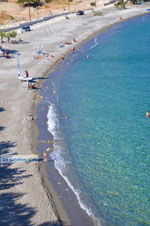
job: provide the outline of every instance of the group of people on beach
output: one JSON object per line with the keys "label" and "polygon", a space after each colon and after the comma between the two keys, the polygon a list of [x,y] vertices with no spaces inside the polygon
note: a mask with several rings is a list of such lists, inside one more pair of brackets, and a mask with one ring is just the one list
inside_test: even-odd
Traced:
{"label": "group of people on beach", "polygon": [[[47,59],[54,58],[54,55],[50,55],[47,53],[43,51],[40,52],[43,52],[38,54],[40,55],[34,56],[34,59],[37,59],[42,60]],[[66,45],[70,45],[74,43],[74,42],[78,42],[75,38],[71,41],[69,42],[65,42],[59,47],[64,47]],[[65,57],[64,53],[62,56],[61,54],[60,60],[61,58],[61,62],[63,62],[65,58]],[[72,51],[73,55],[75,53],[75,49],[73,46]]]}
{"label": "group of people on beach", "polygon": [[4,50],[3,53],[3,57],[10,58],[10,54],[8,50]]}
{"label": "group of people on beach", "polygon": [[[44,53],[42,57],[41,55],[39,56],[40,55],[33,57],[36,59],[43,59],[47,58],[52,57],[53,58],[55,56],[51,55],[51,56],[47,53]],[[32,83],[28,82],[28,88],[36,89],[34,88],[36,88],[36,84],[34,83]],[[24,77],[27,78],[29,77],[29,73],[26,69]],[[75,38],[71,41],[73,42],[66,42],[65,44],[69,44],[67,43],[72,44],[74,42],[78,42],[77,41]],[[61,61],[62,63],[65,59],[65,55],[62,55],[61,57]],[[74,55],[75,51],[76,51],[74,47],[72,48],[72,52]],[[68,119],[68,117],[64,117],[64,119]]]}
{"label": "group of people on beach", "polygon": [[[63,62],[65,58],[65,55],[62,55],[61,58],[62,63]],[[75,48],[72,48],[72,52],[74,55],[75,51]]]}
{"label": "group of people on beach", "polygon": [[[37,53],[41,55],[34,56],[34,59],[42,59],[51,58],[55,57],[53,55],[49,55],[47,52],[43,51],[38,51]],[[27,81],[28,87],[28,88],[33,89],[37,88],[36,84],[32,82],[31,83],[28,79],[24,80]],[[63,43],[66,45],[69,45],[75,42],[76,42],[78,41],[74,38],[71,42],[67,42]],[[23,77],[25,78],[29,78],[29,73],[26,69]],[[61,55],[60,60],[61,58],[61,62],[63,62],[65,59],[65,55]],[[74,46],[72,49],[72,53],[74,54],[76,50],[75,50]],[[67,119],[69,118],[68,116],[64,116],[63,119]],[[21,76],[20,74],[19,76]]]}
{"label": "group of people on beach", "polygon": [[[28,81],[28,88],[32,89],[36,89],[37,87],[35,83],[31,82]],[[24,78],[29,78],[29,73],[26,69],[25,71]]]}
{"label": "group of people on beach", "polygon": [[[74,43],[74,42],[78,42],[75,38],[70,42],[66,42],[62,44],[65,45],[70,45]],[[63,62],[65,58],[65,55],[62,55],[61,58],[62,63]],[[73,46],[72,51],[73,55],[75,52],[75,48]]]}
{"label": "group of people on beach", "polygon": [[18,40],[11,40],[10,43],[14,44],[18,44],[22,42],[23,40],[21,38]]}

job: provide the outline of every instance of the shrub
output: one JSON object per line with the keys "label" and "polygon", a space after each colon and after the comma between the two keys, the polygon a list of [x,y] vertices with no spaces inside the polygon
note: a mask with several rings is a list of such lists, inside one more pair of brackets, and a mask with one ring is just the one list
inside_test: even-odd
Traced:
{"label": "shrub", "polygon": [[45,3],[49,3],[53,0],[45,0]]}
{"label": "shrub", "polygon": [[94,16],[102,16],[104,14],[100,11],[96,11],[95,13],[94,11]]}
{"label": "shrub", "polygon": [[119,9],[117,8],[125,9],[126,7],[125,6],[126,2],[125,4],[124,0],[120,0],[119,2],[114,4],[115,8],[116,8]]}
{"label": "shrub", "polygon": [[115,8],[118,8],[120,6],[118,5],[120,4],[116,3],[114,4]]}
{"label": "shrub", "polygon": [[96,6],[96,2],[91,2],[90,5],[92,6]]}
{"label": "shrub", "polygon": [[121,3],[120,6],[122,9],[125,9],[125,3]]}

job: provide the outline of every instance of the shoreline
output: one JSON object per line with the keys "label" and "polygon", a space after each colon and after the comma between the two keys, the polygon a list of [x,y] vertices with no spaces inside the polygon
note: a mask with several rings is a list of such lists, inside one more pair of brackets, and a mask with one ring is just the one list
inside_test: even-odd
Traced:
{"label": "shoreline", "polygon": [[[66,183],[66,179],[63,179],[65,178],[61,176],[59,172],[55,172],[54,174],[57,178],[57,179],[53,181],[53,178],[50,177],[46,179],[46,185],[48,188],[50,182],[55,185],[55,190],[57,190],[57,195],[60,194],[60,199],[62,194],[64,195],[64,198],[60,200],[63,204],[64,202],[64,208],[67,209],[67,215],[69,210],[71,209],[65,207],[66,203],[65,202],[65,198],[67,198],[67,195],[62,193],[61,193],[60,189],[56,189],[57,183],[61,181],[61,189],[64,189],[64,187],[68,189],[70,194],[68,195],[70,196],[74,196],[72,200],[73,202],[73,200],[77,203],[74,205],[77,205],[81,212],[86,212],[86,214],[89,218],[89,219],[91,218],[93,223],[91,224],[88,223],[89,220],[88,219],[86,223],[86,218],[84,215],[80,217],[82,221],[82,217],[83,217],[84,222],[83,220],[82,224],[77,224],[80,225],[85,226],[90,225],[88,226],[97,225],[97,220],[94,216],[95,215],[89,215],[79,204],[79,200],[77,200],[77,196],[74,193],[71,187]],[[92,39],[98,34],[102,33],[106,31],[110,28],[125,21],[127,21],[130,19],[134,18],[147,13],[144,13],[140,14],[123,19],[122,20],[110,25],[107,25],[107,26],[92,34],[83,41],[79,43],[76,45],[76,49],[80,48],[83,45]],[[55,71],[57,66],[61,63],[59,59],[52,70],[52,71],[46,76],[50,78],[53,71]],[[73,223],[71,220],[71,225],[74,226],[72,225],[76,226],[76,222],[74,220],[77,218],[72,218],[72,216],[71,215],[71,219],[73,219]],[[71,50],[69,50],[65,53],[65,57],[67,57],[71,54]],[[50,168],[54,168],[55,171],[58,171],[58,169],[56,169],[53,163],[52,163]],[[98,225],[103,225],[102,220]],[[42,89],[44,89],[44,86],[42,86]],[[61,214],[61,209],[60,211],[60,216]],[[45,126],[46,128],[47,130],[47,126]],[[47,115],[44,116],[47,117]],[[64,223],[63,225],[65,225]],[[48,175],[48,172],[47,173]],[[44,180],[44,177],[43,178]]]}
{"label": "shoreline", "polygon": [[[68,225],[77,226],[75,225],[90,226],[94,225],[92,220],[80,206],[77,199],[76,200],[76,196],[64,178],[60,173],[56,167],[55,162],[51,156],[48,155],[50,154],[54,151],[55,153],[55,146],[54,144],[56,140],[58,145],[60,145],[65,150],[64,138],[60,137],[55,137],[54,133],[53,136],[50,131],[47,130],[47,124],[48,106],[52,106],[56,102],[55,98],[57,95],[53,97],[53,92],[50,88],[49,81],[45,81],[45,82],[42,89],[44,91],[40,93],[43,97],[42,101],[39,104],[37,108],[37,123],[40,133],[39,137],[38,135],[38,140],[53,141],[51,140],[55,141],[50,143],[42,142],[44,143],[39,143],[39,147],[38,149],[40,153],[46,152],[45,151],[45,150],[50,148],[52,150],[49,152],[47,152],[48,158],[48,163],[45,164],[41,163],[41,166],[46,169],[45,170],[48,180],[46,179],[47,188],[49,185],[49,180],[51,184],[52,183],[55,189],[57,194],[63,205],[71,222],[72,223]],[[51,74],[49,74],[48,79],[51,81]],[[60,214],[61,216],[61,210],[59,207]],[[64,221],[62,217],[62,221],[65,222],[65,219]],[[55,84],[54,80],[51,82],[54,83]],[[58,79],[55,76],[56,80]],[[66,225],[65,223],[62,225]],[[43,179],[45,179],[44,176]]]}
{"label": "shoreline", "polygon": [[[4,45],[8,48],[12,49],[17,48],[21,53],[24,59],[23,67],[29,69],[32,75],[38,79],[38,86],[41,87],[45,78],[54,70],[57,63],[60,62],[60,57],[62,54],[66,56],[72,51],[72,47],[78,48],[97,34],[106,30],[110,27],[125,20],[145,14],[144,9],[146,9],[150,4],[147,3],[142,6],[138,6],[131,8],[128,16],[127,10],[117,11],[116,9],[113,15],[107,14],[103,16],[97,17],[86,15],[84,19],[74,16],[68,21],[64,18],[56,19],[37,26],[33,26],[34,30],[30,33],[17,35],[24,38],[27,44],[15,46],[11,44],[10,46]],[[15,64],[15,59],[8,59],[11,60],[1,59],[3,64],[1,70],[0,68],[2,95],[0,107],[6,109],[5,111],[1,112],[2,118],[0,121],[0,126],[5,127],[5,129],[1,130],[2,135],[1,142],[6,141],[10,141],[17,144],[15,147],[11,145],[8,149],[12,153],[25,154],[30,154],[33,152],[37,152],[37,137],[39,133],[35,122],[36,114],[36,109],[37,103],[39,103],[41,99],[38,91],[27,90],[24,84],[17,80]],[[31,208],[32,207],[36,209],[36,213],[30,220],[35,225],[41,224],[46,221],[62,223],[63,221],[63,225],[70,225],[70,221],[55,191],[56,189],[49,185],[52,183],[49,182],[45,175],[44,169],[42,169],[42,177],[41,174],[40,163],[36,167],[35,164],[30,165],[25,163],[21,165],[18,163],[10,165],[12,169],[20,167],[25,173],[20,185],[16,184],[8,190],[3,190],[2,194],[6,194],[9,192],[15,193],[19,192],[23,193],[27,193],[26,198],[20,198],[20,203],[24,204],[29,203]],[[48,61],[35,62],[37,61],[33,59],[33,51],[37,49],[37,45],[42,44],[40,41],[45,33],[45,30],[48,35],[56,36],[56,42],[52,40],[50,43],[46,43],[49,37],[44,39],[48,50],[55,55],[55,58],[50,60],[52,65],[48,65]],[[58,45],[65,41],[67,41],[74,38],[73,34],[75,34],[78,42],[63,48],[58,48]],[[63,26],[65,27],[64,33],[60,39],[59,33],[62,28],[58,21],[64,22]],[[45,200],[39,199],[39,195],[33,197],[36,192],[40,194]],[[40,31],[38,31],[38,27],[43,28],[43,32],[40,36]],[[74,29],[70,35],[71,30],[66,30],[70,28],[71,24]],[[34,41],[34,46],[30,45],[30,40]],[[52,30],[46,25],[51,24],[53,28]],[[95,31],[94,28],[89,24],[96,25]],[[99,25],[99,22],[102,18],[102,24]],[[50,44],[54,50],[51,52]],[[25,106],[22,106],[22,99],[23,101]],[[45,214],[45,208],[48,209]],[[120,16],[124,17],[120,20]],[[110,19],[106,24],[106,20]],[[65,24],[69,22],[67,27]],[[79,34],[82,30],[83,34]],[[37,36],[37,40],[33,39]],[[16,134],[13,133],[15,129]],[[81,27],[82,29],[76,30]],[[9,76],[8,73],[8,67],[9,69]],[[9,90],[6,89],[10,86]],[[53,217],[49,217],[50,214]]]}

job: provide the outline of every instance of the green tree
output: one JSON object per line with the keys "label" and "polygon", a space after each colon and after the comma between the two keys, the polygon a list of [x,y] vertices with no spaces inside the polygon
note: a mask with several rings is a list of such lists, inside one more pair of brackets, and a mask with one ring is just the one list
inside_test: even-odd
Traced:
{"label": "green tree", "polygon": [[0,33],[1,43],[3,43],[3,40],[5,36],[5,32],[1,30],[0,29]]}
{"label": "green tree", "polygon": [[13,31],[11,31],[11,38],[15,38],[17,36],[17,32]]}
{"label": "green tree", "polygon": [[125,1],[123,0],[118,0],[120,1],[116,3],[113,5],[117,8],[125,9],[126,8],[125,5]]}
{"label": "green tree", "polygon": [[41,4],[40,0],[18,0],[18,3],[20,3],[24,5],[25,6],[30,6],[28,5],[35,7],[33,6],[38,6],[36,5],[40,6]]}
{"label": "green tree", "polygon": [[7,32],[5,33],[5,37],[6,37],[8,42],[9,42],[11,38],[15,38],[17,34],[17,32],[13,31],[9,31],[11,32]]}
{"label": "green tree", "polygon": [[41,0],[18,0],[18,3],[22,4],[26,7],[27,5],[29,8],[29,19],[31,22],[31,12],[30,8],[32,7],[36,7],[34,8],[41,6],[42,5],[40,1]]}
{"label": "green tree", "polygon": [[123,9],[125,9],[125,4],[124,0],[119,0],[120,7]]}

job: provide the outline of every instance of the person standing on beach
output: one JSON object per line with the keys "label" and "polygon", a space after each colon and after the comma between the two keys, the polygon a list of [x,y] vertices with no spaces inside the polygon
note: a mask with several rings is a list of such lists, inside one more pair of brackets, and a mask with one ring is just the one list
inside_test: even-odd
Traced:
{"label": "person standing on beach", "polygon": [[43,161],[46,162],[47,162],[48,158],[47,159],[47,154],[48,153],[44,152],[43,157]]}
{"label": "person standing on beach", "polygon": [[74,55],[75,51],[75,48],[72,48],[72,52]]}
{"label": "person standing on beach", "polygon": [[65,57],[63,54],[61,57],[62,63],[64,61]]}
{"label": "person standing on beach", "polygon": [[28,78],[29,76],[29,74],[27,70],[25,72],[25,76],[24,77]]}

